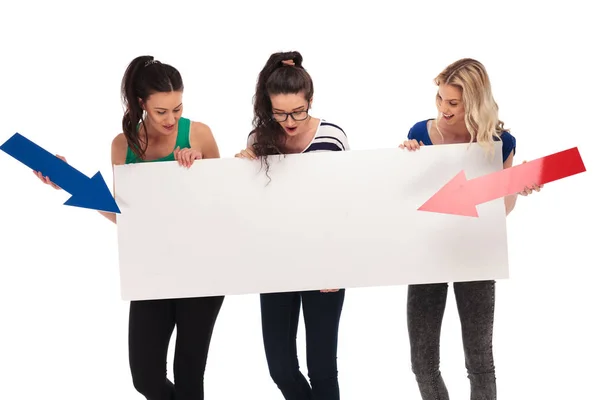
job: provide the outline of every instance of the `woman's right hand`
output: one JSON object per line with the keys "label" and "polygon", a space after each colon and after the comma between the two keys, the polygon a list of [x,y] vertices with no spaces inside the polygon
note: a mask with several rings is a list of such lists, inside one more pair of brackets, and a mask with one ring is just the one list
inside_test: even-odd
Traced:
{"label": "woman's right hand", "polygon": [[399,145],[399,148],[404,149],[408,149],[409,151],[413,151],[417,150],[421,147],[419,146],[424,146],[423,142],[422,141],[418,142],[415,138],[410,140],[404,141],[403,143]]}
{"label": "woman's right hand", "polygon": [[[55,189],[60,190],[61,190],[61,188],[51,181],[49,177],[47,176],[44,177],[42,173],[40,171],[36,171],[34,170],[33,172],[42,182],[51,186]],[[55,156],[60,159],[66,163],[67,162],[65,157],[58,155]]]}
{"label": "woman's right hand", "polygon": [[246,148],[239,153],[235,155],[236,158],[240,158],[253,159],[253,160],[258,158],[256,156],[255,154],[250,148]]}

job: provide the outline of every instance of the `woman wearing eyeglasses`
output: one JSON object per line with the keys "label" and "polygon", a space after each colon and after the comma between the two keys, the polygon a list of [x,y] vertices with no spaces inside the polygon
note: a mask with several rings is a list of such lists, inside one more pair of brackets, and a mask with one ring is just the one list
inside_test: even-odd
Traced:
{"label": "woman wearing eyeglasses", "polygon": [[[344,288],[308,291],[260,294],[263,340],[270,374],[286,400],[336,400],[340,398],[338,382],[337,359],[338,328],[345,295]],[[311,77],[302,66],[303,57],[297,52],[273,53],[259,75],[254,100],[253,130],[248,137],[247,148],[235,156],[262,161],[266,166],[266,174],[269,169],[268,155],[304,153],[322,151],[345,151],[349,149],[346,134],[339,126],[313,117],[309,114],[314,89]],[[296,340],[301,304],[303,311],[306,334],[307,365],[310,385],[299,369]],[[298,248],[299,253],[311,250]]]}

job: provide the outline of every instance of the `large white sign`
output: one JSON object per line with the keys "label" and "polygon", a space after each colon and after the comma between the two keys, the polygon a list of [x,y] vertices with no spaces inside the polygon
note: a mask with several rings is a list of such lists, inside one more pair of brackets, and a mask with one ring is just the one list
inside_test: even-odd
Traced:
{"label": "large white sign", "polygon": [[425,212],[416,210],[463,169],[469,179],[502,169],[500,142],[496,144],[495,156],[490,160],[479,145],[426,146],[415,152],[400,149],[360,150],[292,155],[272,158],[269,181],[259,161],[233,158],[196,161],[189,170],[173,162],[148,163],[115,167],[116,199],[122,213],[117,218],[122,297],[126,300],[152,299],[410,284],[508,278],[508,259],[505,210],[502,198],[478,206],[479,218]]}

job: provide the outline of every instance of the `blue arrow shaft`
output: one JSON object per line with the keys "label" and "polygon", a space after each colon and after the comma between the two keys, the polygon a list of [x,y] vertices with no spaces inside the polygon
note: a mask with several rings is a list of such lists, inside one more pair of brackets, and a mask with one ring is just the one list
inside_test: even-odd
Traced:
{"label": "blue arrow shaft", "polygon": [[18,133],[16,133],[1,146],[0,149],[27,166],[33,170],[41,172],[44,176],[48,176],[52,182],[59,186],[68,193],[73,194],[87,184],[90,179],[82,173],[41,147]]}

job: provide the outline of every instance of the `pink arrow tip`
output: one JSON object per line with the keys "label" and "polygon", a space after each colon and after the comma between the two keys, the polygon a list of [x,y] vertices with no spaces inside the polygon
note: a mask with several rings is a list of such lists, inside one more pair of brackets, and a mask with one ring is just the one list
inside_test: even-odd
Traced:
{"label": "pink arrow tip", "polygon": [[428,200],[417,209],[420,211],[425,211],[446,214],[475,217],[479,216],[477,210],[476,205],[469,193],[467,185],[467,181],[465,172],[461,171]]}

